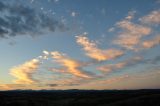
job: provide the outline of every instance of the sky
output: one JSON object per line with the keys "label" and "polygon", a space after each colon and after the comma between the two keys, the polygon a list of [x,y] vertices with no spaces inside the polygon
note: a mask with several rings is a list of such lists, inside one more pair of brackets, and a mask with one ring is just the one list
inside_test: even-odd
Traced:
{"label": "sky", "polygon": [[156,89],[160,88],[160,40],[160,0],[0,0],[0,90],[31,89],[35,90],[46,89],[48,90],[53,89],[132,89]]}

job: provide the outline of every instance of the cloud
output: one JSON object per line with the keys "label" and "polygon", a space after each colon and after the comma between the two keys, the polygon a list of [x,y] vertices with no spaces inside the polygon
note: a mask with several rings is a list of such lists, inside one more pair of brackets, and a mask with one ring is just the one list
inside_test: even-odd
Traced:
{"label": "cloud", "polygon": [[54,87],[58,86],[58,84],[45,84],[50,87]]}
{"label": "cloud", "polygon": [[49,57],[50,53],[48,51],[44,50],[43,51],[43,55],[39,57],[41,58],[44,59],[49,59]]}
{"label": "cloud", "polygon": [[86,65],[83,63],[70,58],[64,54],[60,53],[61,52],[53,51],[55,52],[51,52],[52,58],[55,59],[56,62],[63,66],[65,70],[74,75],[80,77],[87,78],[91,78],[91,76],[89,76],[86,72],[82,71],[82,66]]}
{"label": "cloud", "polygon": [[118,70],[129,67],[139,64],[152,64],[156,65],[160,60],[160,56],[157,56],[153,58],[149,59],[143,59],[142,57],[138,56],[131,58],[120,62],[115,64],[109,64],[98,67],[97,66],[97,70],[107,73],[111,73],[110,72]]}
{"label": "cloud", "polygon": [[49,52],[45,50],[44,49],[43,54],[48,55],[49,55]]}
{"label": "cloud", "polygon": [[0,2],[0,14],[1,12],[0,21],[0,38],[8,38],[16,36],[25,36],[23,35],[36,36],[41,35],[41,34],[49,32],[53,32],[57,29],[61,31],[65,30],[66,29],[64,25],[60,22],[52,17],[44,14],[44,13],[36,11],[36,9],[26,6],[23,5],[19,3],[17,5],[17,3],[13,5],[12,3],[12,5],[8,3],[8,4],[1,1]]}
{"label": "cloud", "polygon": [[14,90],[19,89],[17,90],[22,89],[20,90],[24,89],[22,90],[30,89],[34,90],[47,89],[53,89],[54,86],[54,88],[60,85],[56,84],[34,84],[30,85],[26,84],[0,84],[0,90]]}
{"label": "cloud", "polygon": [[58,86],[74,86],[81,85],[87,82],[87,81],[91,81],[91,79],[89,79],[78,77],[72,77],[68,79],[63,80],[65,79],[61,79],[56,82],[60,85]]}
{"label": "cloud", "polygon": [[106,84],[120,81],[126,79],[127,79],[131,76],[127,75],[122,75],[124,76],[110,78],[110,79],[103,80],[97,83],[99,83]]}
{"label": "cloud", "polygon": [[147,24],[157,24],[155,25],[160,24],[160,10],[155,10],[153,11],[149,14],[141,18],[140,19],[141,22]]}
{"label": "cloud", "polygon": [[93,79],[87,78],[88,79],[84,78],[75,76],[73,77],[72,77],[65,79],[59,79],[53,82],[51,82],[48,84],[41,85],[45,88],[47,87],[45,86],[50,87],[54,88],[52,87],[57,88],[62,88],[63,89],[67,87],[79,86],[93,81]]}
{"label": "cloud", "polygon": [[119,76],[108,78],[97,80],[93,82],[94,81],[89,82],[88,85],[91,85],[89,86],[97,84],[97,87],[104,86],[105,85],[106,87],[106,84],[111,84],[115,82],[117,82],[123,80],[129,79],[131,76],[127,75],[123,75]]}
{"label": "cloud", "polygon": [[0,90],[10,90],[21,89],[26,87],[26,85],[20,84],[0,84]]}
{"label": "cloud", "polygon": [[32,84],[36,82],[36,80],[32,77],[32,73],[33,75],[37,70],[39,66],[40,63],[39,60],[35,59],[31,59],[33,60],[28,61],[21,65],[14,67],[10,69],[10,74],[16,78],[17,78],[14,82],[17,84]]}
{"label": "cloud", "polygon": [[105,72],[111,72],[111,71],[123,68],[126,64],[122,62],[123,63],[111,64],[110,64],[98,67],[97,70],[99,70]]}
{"label": "cloud", "polygon": [[160,55],[159,55],[157,56],[156,56],[150,59],[145,59],[143,62],[148,64],[152,64],[156,65],[159,61],[160,63]]}
{"label": "cloud", "polygon": [[114,29],[116,28],[112,27],[108,29],[108,32],[112,32],[116,30]]}
{"label": "cloud", "polygon": [[151,59],[150,60],[151,63],[154,64],[158,64],[156,63],[160,62],[160,56],[156,56],[155,58]]}
{"label": "cloud", "polygon": [[82,46],[84,51],[86,52],[86,55],[93,59],[98,60],[96,61],[101,61],[114,59],[118,57],[123,55],[123,51],[115,49],[113,49],[103,50],[98,48],[97,45],[94,41],[90,41],[86,36],[76,36],[76,40],[78,44]]}
{"label": "cloud", "polygon": [[155,28],[151,25],[156,25],[156,26],[160,24],[160,10],[155,10],[144,16],[140,18],[139,19],[140,23],[139,24],[131,22],[131,18],[132,20],[134,17],[134,13],[133,12],[129,13],[127,17],[121,21],[116,23],[116,28],[119,28],[120,30],[119,34],[118,32],[118,36],[114,41],[113,39],[113,44],[119,45],[120,46],[126,49],[138,51],[139,50],[148,49],[156,46],[160,44],[160,35],[158,35],[154,38],[147,40],[143,41],[142,38],[144,38],[148,35],[152,35],[156,28],[154,29]]}
{"label": "cloud", "polygon": [[131,66],[135,65],[141,62],[142,62],[142,58],[138,56],[136,57],[134,57],[124,61],[120,62],[116,64],[109,64],[98,67],[97,66],[97,70],[99,70],[103,72],[108,72],[106,73],[110,72],[121,69]]}
{"label": "cloud", "polygon": [[144,48],[151,48],[156,46],[160,44],[160,35],[157,36],[150,40],[146,40],[143,42],[142,42],[141,46]]}
{"label": "cloud", "polygon": [[127,17],[126,15],[125,19],[129,20],[133,19],[136,12],[137,11],[132,11],[134,10],[130,11],[129,10]]}
{"label": "cloud", "polygon": [[141,38],[145,36],[150,34],[151,33],[151,29],[152,28],[141,25],[132,23],[130,20],[124,19],[126,20],[123,20],[119,22],[116,24],[118,28],[119,27],[122,31],[118,34],[118,38],[116,38],[113,42],[113,43],[118,45],[127,49],[134,50],[135,50],[135,46],[138,44],[139,44]]}

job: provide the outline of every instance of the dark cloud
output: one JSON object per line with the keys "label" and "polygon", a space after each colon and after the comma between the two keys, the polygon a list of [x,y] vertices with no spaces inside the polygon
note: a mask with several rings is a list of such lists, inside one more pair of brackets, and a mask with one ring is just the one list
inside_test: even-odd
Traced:
{"label": "dark cloud", "polygon": [[55,87],[59,85],[57,84],[47,84],[47,86],[51,87]]}
{"label": "dark cloud", "polygon": [[157,56],[153,57],[155,58],[149,59],[144,60],[144,63],[152,64],[156,64],[154,65],[158,64],[159,61],[160,63],[160,56],[159,55]]}
{"label": "dark cloud", "polygon": [[45,33],[49,32],[53,32],[58,29],[58,30],[63,31],[66,29],[64,25],[59,21],[50,16],[47,15],[42,12],[39,12],[35,10],[35,9],[28,6],[25,6],[21,4],[15,4],[13,5],[5,3],[1,1],[0,2],[0,14],[1,12],[0,19],[0,38],[8,38],[20,35],[25,35],[36,36]]}
{"label": "dark cloud", "polygon": [[137,59],[130,61],[126,61],[127,65],[125,66],[128,67],[140,64],[156,64],[154,65],[158,64],[159,61],[160,63],[160,56],[155,56],[155,57],[148,59],[140,58],[142,59]]}
{"label": "dark cloud", "polygon": [[[142,58],[137,61],[130,61],[132,62],[129,61],[127,66],[131,66],[139,64],[155,64],[155,65],[159,63],[160,61],[160,56],[159,55],[152,58],[148,58],[146,59]],[[127,62],[127,61],[126,60],[126,62]]]}

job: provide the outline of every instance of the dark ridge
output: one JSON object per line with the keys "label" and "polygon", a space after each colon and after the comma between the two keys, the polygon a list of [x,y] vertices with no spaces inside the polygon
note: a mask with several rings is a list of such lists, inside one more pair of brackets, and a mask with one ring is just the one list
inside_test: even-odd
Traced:
{"label": "dark ridge", "polygon": [[4,91],[0,91],[0,106],[160,106],[160,89],[151,89],[131,90],[82,90],[73,89],[69,90],[18,90]]}

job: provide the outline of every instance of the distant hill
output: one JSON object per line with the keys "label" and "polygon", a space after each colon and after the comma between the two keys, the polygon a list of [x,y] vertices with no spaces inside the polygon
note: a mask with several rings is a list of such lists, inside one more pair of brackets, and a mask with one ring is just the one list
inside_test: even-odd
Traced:
{"label": "distant hill", "polygon": [[5,91],[0,91],[0,106],[160,106],[160,89],[150,90],[78,90],[75,89],[71,90],[41,90],[37,91],[31,90],[23,90]]}

